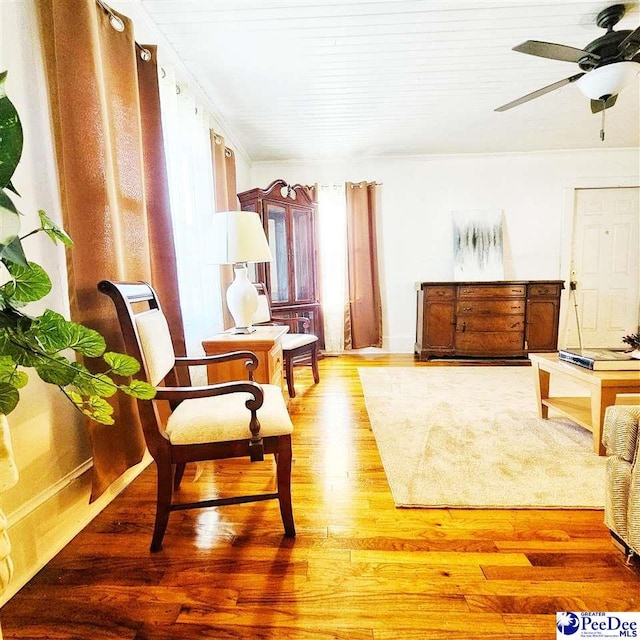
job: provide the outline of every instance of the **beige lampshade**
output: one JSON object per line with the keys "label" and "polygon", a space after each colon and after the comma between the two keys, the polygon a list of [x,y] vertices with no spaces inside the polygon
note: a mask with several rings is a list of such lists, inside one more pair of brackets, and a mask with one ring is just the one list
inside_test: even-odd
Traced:
{"label": "beige lampshade", "polygon": [[254,212],[238,211],[225,211],[212,214],[212,237],[213,241],[212,254],[213,262],[217,264],[229,264],[253,262],[270,262],[273,258],[258,214]]}

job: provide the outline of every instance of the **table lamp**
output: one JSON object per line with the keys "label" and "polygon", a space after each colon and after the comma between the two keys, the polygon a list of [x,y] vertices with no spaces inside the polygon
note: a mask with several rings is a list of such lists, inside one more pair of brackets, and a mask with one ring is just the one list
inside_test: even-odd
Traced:
{"label": "table lamp", "polygon": [[242,211],[224,211],[213,214],[213,261],[217,264],[233,264],[235,278],[226,293],[227,306],[235,322],[234,333],[246,334],[255,331],[251,324],[258,305],[258,295],[255,287],[248,278],[247,263],[270,262],[273,258],[258,213]]}

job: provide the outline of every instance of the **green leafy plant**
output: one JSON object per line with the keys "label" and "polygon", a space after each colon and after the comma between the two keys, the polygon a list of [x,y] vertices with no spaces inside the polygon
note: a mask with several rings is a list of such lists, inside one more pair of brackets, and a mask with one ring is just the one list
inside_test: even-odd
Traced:
{"label": "green leafy plant", "polygon": [[636,334],[631,334],[622,338],[622,342],[629,345],[634,349],[640,349],[640,333],[634,333]]}
{"label": "green leafy plant", "polygon": [[[137,359],[120,353],[106,352],[106,342],[100,333],[83,325],[67,320],[60,314],[48,309],[38,316],[28,315],[24,309],[27,304],[40,300],[50,292],[52,285],[49,276],[41,266],[27,259],[23,246],[24,239],[39,233],[45,233],[54,244],[61,242],[69,248],[73,245],[71,238],[40,209],[39,214],[40,227],[20,236],[20,214],[8,192],[20,196],[11,181],[22,154],[23,132],[18,113],[6,94],[5,83],[7,71],[0,73],[0,258],[2,275],[0,289],[0,413],[7,414],[14,410],[20,399],[19,390],[27,384],[28,376],[24,369],[34,369],[43,381],[57,386],[82,413],[103,424],[113,424],[113,408],[106,399],[120,391],[137,398],[150,399],[155,395],[154,387],[140,380],[128,380],[140,370]],[[101,373],[92,373],[83,363],[68,358],[69,349],[85,358],[101,358],[107,369]]]}

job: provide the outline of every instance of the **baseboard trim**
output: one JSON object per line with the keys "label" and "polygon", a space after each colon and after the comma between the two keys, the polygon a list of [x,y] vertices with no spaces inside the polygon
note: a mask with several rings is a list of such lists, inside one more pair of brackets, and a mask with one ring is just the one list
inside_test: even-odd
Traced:
{"label": "baseboard trim", "polygon": [[4,605],[23,587],[143,471],[153,461],[148,451],[140,463],[129,469],[121,476],[97,499],[93,503],[89,503],[91,491],[91,461],[84,462],[49,489],[35,497],[11,515],[8,532],[12,547],[11,554],[15,568],[15,572],[7,590],[0,595],[0,608]]}
{"label": "baseboard trim", "polygon": [[49,500],[62,491],[72,483],[92,468],[93,464],[92,458],[89,458],[44,491],[27,501],[11,514],[6,514],[9,528],[13,527]]}

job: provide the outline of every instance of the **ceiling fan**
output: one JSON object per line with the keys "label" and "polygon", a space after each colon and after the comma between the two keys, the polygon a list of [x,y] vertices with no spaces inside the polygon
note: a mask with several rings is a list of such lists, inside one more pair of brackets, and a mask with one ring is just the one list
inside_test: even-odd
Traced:
{"label": "ceiling fan", "polygon": [[[616,4],[599,12],[596,21],[597,26],[606,30],[605,34],[589,43],[582,49],[560,44],[529,40],[513,48],[514,51],[551,59],[578,63],[581,72],[532,92],[495,109],[498,112],[502,112],[575,82],[580,90],[591,99],[591,113],[603,112],[614,105],[621,89],[640,72],[640,29],[614,31],[613,28],[625,14],[625,4]],[[604,134],[601,130],[601,138],[604,139]]]}

